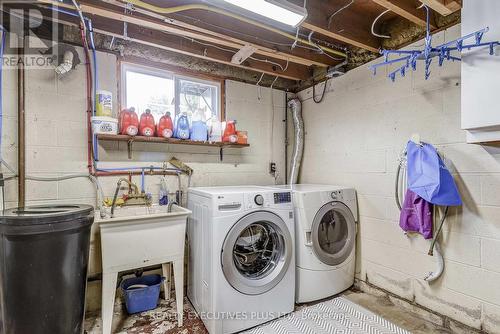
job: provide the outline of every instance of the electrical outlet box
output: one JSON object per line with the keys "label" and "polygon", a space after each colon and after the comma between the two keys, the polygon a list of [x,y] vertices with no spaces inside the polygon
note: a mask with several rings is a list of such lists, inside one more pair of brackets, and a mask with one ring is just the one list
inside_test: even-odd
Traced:
{"label": "electrical outlet box", "polygon": [[275,175],[276,173],[276,164],[275,162],[271,162],[270,164],[270,168],[269,170],[270,174]]}

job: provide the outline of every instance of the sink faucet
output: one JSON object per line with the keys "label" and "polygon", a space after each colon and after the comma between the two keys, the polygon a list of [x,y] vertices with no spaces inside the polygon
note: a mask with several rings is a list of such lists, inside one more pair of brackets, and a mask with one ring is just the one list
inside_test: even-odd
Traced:
{"label": "sink faucet", "polygon": [[168,203],[167,210],[168,213],[172,212],[172,209],[173,205],[177,205],[179,204],[175,201],[171,201]]}
{"label": "sink faucet", "polygon": [[114,195],[111,208],[111,218],[115,217],[114,216],[114,212],[118,195],[121,185],[123,182],[127,183],[130,187],[134,189],[134,195],[139,195],[139,190],[137,186],[138,185],[136,185],[125,178],[120,178],[117,183],[117,186]]}

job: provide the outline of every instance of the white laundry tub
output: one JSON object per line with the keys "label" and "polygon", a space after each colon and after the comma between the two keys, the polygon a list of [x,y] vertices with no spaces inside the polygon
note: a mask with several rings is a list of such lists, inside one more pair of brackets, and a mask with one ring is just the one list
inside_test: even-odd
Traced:
{"label": "white laundry tub", "polygon": [[[118,272],[155,265],[162,264],[163,274],[169,279],[170,273],[169,263],[173,263],[176,294],[177,309],[179,317],[179,325],[182,325],[184,252],[186,224],[191,211],[176,205],[172,205],[172,212],[167,212],[167,206],[154,205],[150,207],[142,206],[117,208],[113,218],[104,218],[96,217],[96,222],[100,227],[103,277],[102,306],[103,330],[104,334],[110,333]],[[170,291],[170,283],[168,279],[165,283],[165,291]]]}

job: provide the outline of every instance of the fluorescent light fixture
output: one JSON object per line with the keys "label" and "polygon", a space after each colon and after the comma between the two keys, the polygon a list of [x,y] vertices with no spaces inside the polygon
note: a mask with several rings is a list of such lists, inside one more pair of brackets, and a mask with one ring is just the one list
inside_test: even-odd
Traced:
{"label": "fluorescent light fixture", "polygon": [[307,16],[307,10],[304,8],[296,5],[284,0],[223,0],[226,2],[252,12],[270,19],[295,27],[301,24]]}

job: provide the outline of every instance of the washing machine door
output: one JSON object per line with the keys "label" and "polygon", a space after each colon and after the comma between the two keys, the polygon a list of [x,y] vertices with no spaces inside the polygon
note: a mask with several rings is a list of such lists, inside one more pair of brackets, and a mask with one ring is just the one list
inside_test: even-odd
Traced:
{"label": "washing machine door", "polygon": [[293,244],[291,235],[286,224],[280,217],[273,213],[265,211],[258,211],[249,214],[240,219],[231,229],[227,235],[223,244],[221,258],[222,267],[225,277],[232,287],[244,294],[253,295],[263,294],[278,284],[286,273],[291,261],[293,252]]}
{"label": "washing machine door", "polygon": [[317,212],[314,218],[311,229],[311,239],[314,252],[318,259],[324,263],[333,266],[342,264],[349,257],[355,246],[355,239],[356,229],[354,216],[348,207],[343,203],[334,201],[326,204]]}

